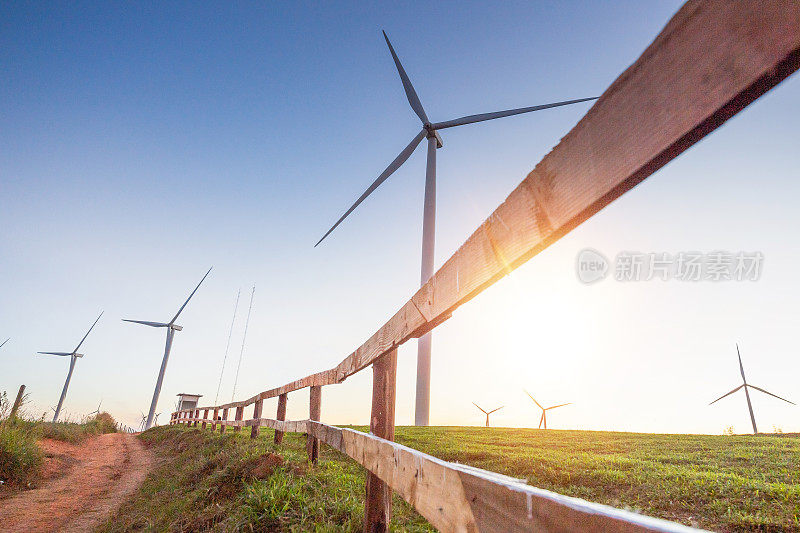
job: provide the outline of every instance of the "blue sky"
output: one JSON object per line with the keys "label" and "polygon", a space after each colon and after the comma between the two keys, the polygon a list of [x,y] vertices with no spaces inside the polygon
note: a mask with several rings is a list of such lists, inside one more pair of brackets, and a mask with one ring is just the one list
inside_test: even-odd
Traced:
{"label": "blue sky", "polygon": [[[337,364],[382,324],[415,290],[419,275],[424,149],[419,151],[318,248],[312,245],[419,130],[380,32],[386,29],[432,120],[600,94],[641,52],[678,8],[679,2],[567,3],[439,3],[383,5],[309,4],[6,4],[0,7],[0,290],[0,336],[13,338],[0,352],[0,389],[12,391],[23,382],[31,393],[31,413],[56,404],[68,361],[32,355],[39,350],[71,350],[102,308],[106,311],[76,368],[65,411],[77,415],[93,410],[98,401],[129,424],[148,406],[163,347],[163,332],[120,322],[121,318],[168,320],[209,265],[215,269],[182,316],[158,411],[170,412],[177,391],[198,392],[213,400],[237,289],[244,291],[222,393],[229,399],[241,341],[248,286],[258,285],[237,394],[240,398]],[[535,425],[539,417],[522,391],[523,386],[549,403],[575,402],[548,420],[551,427],[718,433],[728,426],[749,430],[744,399],[736,395],[708,408],[705,404],[738,384],[734,342],[740,342],[748,376],[756,384],[798,402],[796,332],[800,245],[791,230],[798,227],[797,76],[786,81],[687,153],[457,313],[434,337],[432,424],[481,424],[481,415],[469,402],[507,406],[492,417],[498,425]],[[441,264],[589,108],[582,104],[442,132],[445,146],[438,154],[437,266]],[[574,270],[575,256],[587,246],[613,257],[618,251],[759,250],[765,257],[763,277],[753,283],[578,283]],[[324,390],[323,421],[364,424],[369,416],[369,372]],[[415,342],[399,353],[398,424],[413,421]],[[799,409],[754,395],[756,414],[763,429],[800,430]],[[307,390],[290,395],[289,416],[307,417]]]}

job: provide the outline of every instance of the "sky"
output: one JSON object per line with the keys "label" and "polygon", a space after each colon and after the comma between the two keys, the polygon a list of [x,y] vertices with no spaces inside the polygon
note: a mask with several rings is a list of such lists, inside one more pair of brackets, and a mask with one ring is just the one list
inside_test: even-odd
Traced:
{"label": "sky", "polygon": [[[181,316],[158,408],[166,420],[179,392],[204,394],[201,404],[214,404],[237,291],[242,293],[218,401],[230,401],[240,352],[241,366],[235,397],[240,399],[338,364],[401,307],[418,287],[425,157],[424,146],[316,249],[314,244],[420,129],[380,32],[386,30],[432,120],[598,95],[641,53],[679,7],[678,1],[608,3],[458,2],[370,4],[354,3],[85,3],[63,4],[4,3],[0,8],[0,336],[0,389],[12,395],[23,382],[30,394],[28,413],[38,417],[58,402],[69,360],[34,353],[72,350],[102,309],[105,313],[81,350],[63,412],[74,420],[101,405],[126,424],[135,425],[149,405],[164,347],[164,331],[122,322],[121,318],[168,321],[209,267],[214,270]],[[796,120],[800,113],[800,79],[794,75],[656,174],[468,304],[434,332],[430,421],[432,425],[481,425],[485,418],[470,402],[503,409],[492,415],[492,425],[532,427],[541,415],[523,389],[545,404],[572,403],[548,415],[549,428],[688,433],[749,432],[750,422],[742,392],[709,406],[709,402],[738,385],[737,341],[749,382],[799,403],[798,296],[800,157]],[[446,130],[438,157],[436,263],[439,267],[589,109],[587,103]],[[588,247],[613,260],[620,252],[743,251],[764,254],[758,281],[618,281],[610,277],[587,286],[576,275],[576,256]],[[368,423],[372,372],[367,370],[323,391],[322,421],[335,424]],[[754,391],[752,398],[760,430],[800,431],[800,409]],[[416,341],[399,348],[397,424],[413,424]],[[308,418],[308,390],[289,394],[288,417]],[[251,286],[257,286],[246,342],[241,350]],[[275,412],[275,399],[265,402],[265,413]]]}

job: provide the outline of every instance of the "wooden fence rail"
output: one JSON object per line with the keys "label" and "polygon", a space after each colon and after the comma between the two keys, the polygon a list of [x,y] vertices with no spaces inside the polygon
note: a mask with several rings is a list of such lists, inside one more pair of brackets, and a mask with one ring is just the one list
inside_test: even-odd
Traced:
{"label": "wooden fence rail", "polygon": [[[402,496],[440,531],[689,531],[685,527],[538,489],[506,476],[447,462],[393,443],[396,347],[437,327],[460,306],[559,239],[670,161],[798,69],[800,62],[800,2],[793,0],[690,0],[678,11],[642,55],[612,83],[588,112],[418,292],[412,296],[388,322],[335,367],[258,394],[247,400],[172,414],[171,423],[210,424],[212,429],[251,427],[252,438],[261,426],[275,429],[275,443],[280,443],[284,432],[306,432],[309,459],[316,462],[319,440],[341,451],[369,469],[364,531],[385,531],[389,516],[389,488]],[[322,387],[339,383],[372,364],[374,372],[371,435],[320,423]],[[309,421],[285,421],[287,394],[310,387]],[[263,399],[279,397],[276,419],[262,418]],[[244,408],[255,403],[253,419],[243,420]],[[228,409],[235,409],[235,420],[228,420]]]}

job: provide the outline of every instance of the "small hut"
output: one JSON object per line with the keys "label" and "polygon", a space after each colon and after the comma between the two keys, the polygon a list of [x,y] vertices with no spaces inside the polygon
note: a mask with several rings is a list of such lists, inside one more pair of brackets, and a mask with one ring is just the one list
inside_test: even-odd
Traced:
{"label": "small hut", "polygon": [[178,399],[176,411],[195,409],[198,405],[199,398],[203,396],[198,394],[179,393],[177,395]]}

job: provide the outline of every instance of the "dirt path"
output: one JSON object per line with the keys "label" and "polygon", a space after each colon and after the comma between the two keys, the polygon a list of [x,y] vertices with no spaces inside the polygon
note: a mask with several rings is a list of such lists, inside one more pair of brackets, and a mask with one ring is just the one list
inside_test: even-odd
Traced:
{"label": "dirt path", "polygon": [[22,492],[0,501],[0,529],[5,532],[48,532],[52,531],[85,532],[91,531],[100,524],[124,501],[137,489],[146,476],[152,464],[152,459],[149,453],[132,434],[114,433],[92,438],[79,445],[46,440],[40,443],[48,456],[45,468],[45,480],[39,488]]}

